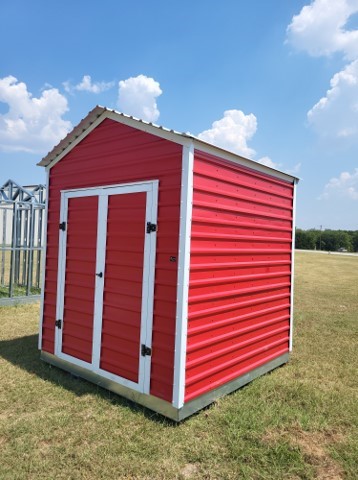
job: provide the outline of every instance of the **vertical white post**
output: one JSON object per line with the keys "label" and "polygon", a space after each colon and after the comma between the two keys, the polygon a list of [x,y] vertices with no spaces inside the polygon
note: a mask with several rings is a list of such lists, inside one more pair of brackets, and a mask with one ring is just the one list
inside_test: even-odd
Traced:
{"label": "vertical white post", "polygon": [[46,259],[47,253],[47,227],[48,215],[49,193],[49,180],[50,170],[48,167],[46,170],[46,190],[45,211],[44,222],[45,220],[44,229],[44,233],[43,249],[41,257],[42,258],[41,273],[41,302],[40,309],[39,330],[38,345],[38,349],[42,350],[42,334],[43,322],[44,306],[45,284]]}
{"label": "vertical white post", "polygon": [[293,342],[293,318],[294,304],[293,306],[294,300],[294,270],[295,248],[295,237],[296,215],[296,186],[299,180],[295,179],[293,186],[293,200],[292,223],[292,228],[291,261],[291,280],[290,303],[290,326],[289,347],[289,351],[292,352]]}
{"label": "vertical white post", "polygon": [[194,155],[194,147],[192,142],[183,146],[182,159],[181,201],[180,212],[179,246],[178,265],[177,297],[176,316],[175,345],[174,372],[173,399],[172,403],[175,408],[181,408],[184,404],[185,382],[186,353],[187,341],[188,315],[189,279],[190,261],[190,250],[193,196],[193,177]]}

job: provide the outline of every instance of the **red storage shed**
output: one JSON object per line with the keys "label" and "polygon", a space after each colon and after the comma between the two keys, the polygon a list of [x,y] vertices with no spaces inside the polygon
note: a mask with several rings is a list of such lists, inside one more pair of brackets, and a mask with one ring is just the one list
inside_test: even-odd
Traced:
{"label": "red storage shed", "polygon": [[230,392],[287,361],[292,345],[292,326],[295,177],[208,144],[188,134],[180,134],[102,107],[97,107],[39,163],[47,168],[48,182],[47,240],[39,346],[43,360],[85,378],[177,421],[181,420],[226,393]]}

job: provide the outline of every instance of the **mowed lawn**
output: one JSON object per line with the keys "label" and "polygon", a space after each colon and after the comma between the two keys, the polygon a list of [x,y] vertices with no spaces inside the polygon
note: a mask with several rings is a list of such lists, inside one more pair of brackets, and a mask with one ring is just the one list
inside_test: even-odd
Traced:
{"label": "mowed lawn", "polygon": [[294,351],[288,364],[256,380],[246,387],[222,399],[179,425],[91,384],[40,361],[37,347],[38,305],[0,308],[0,479],[288,479],[358,479],[358,469],[358,258],[345,256],[296,253],[296,270]]}

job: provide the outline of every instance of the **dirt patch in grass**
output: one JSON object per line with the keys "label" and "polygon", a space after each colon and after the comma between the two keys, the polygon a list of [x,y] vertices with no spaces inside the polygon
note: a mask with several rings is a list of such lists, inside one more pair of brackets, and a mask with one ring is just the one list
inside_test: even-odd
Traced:
{"label": "dirt patch in grass", "polygon": [[295,443],[300,449],[309,463],[315,468],[317,479],[324,480],[339,480],[343,479],[343,472],[341,467],[332,459],[327,451],[330,444],[337,443],[338,438],[341,442],[343,439],[329,432],[325,433],[296,431],[289,441],[294,445]]}
{"label": "dirt patch in grass", "polygon": [[197,465],[189,463],[184,466],[180,473],[182,479],[184,480],[188,479],[195,478],[195,476],[198,472],[198,468]]}
{"label": "dirt patch in grass", "polygon": [[315,478],[318,480],[344,480],[344,473],[341,467],[331,457],[329,453],[329,447],[333,444],[342,443],[345,439],[344,435],[340,433],[330,431],[320,432],[312,432],[304,431],[297,426],[294,429],[279,431],[278,430],[266,432],[262,439],[264,443],[275,444],[284,441],[288,442],[293,447],[298,447],[307,462],[312,465],[315,471]]}

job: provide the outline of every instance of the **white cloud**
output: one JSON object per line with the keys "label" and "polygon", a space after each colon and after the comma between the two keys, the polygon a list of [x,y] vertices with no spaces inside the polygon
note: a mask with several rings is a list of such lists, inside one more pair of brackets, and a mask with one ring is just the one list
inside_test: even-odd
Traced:
{"label": "white cloud", "polygon": [[8,105],[8,112],[4,114],[0,114],[0,148],[5,151],[23,151],[33,153],[42,153],[46,152],[61,140],[68,132],[72,127],[71,122],[67,121],[62,118],[64,114],[68,111],[68,106],[67,99],[55,88],[51,88],[43,90],[40,97],[36,98],[29,92],[25,83],[18,81],[14,76],[9,76],[0,79],[0,102],[4,103]]}
{"label": "white cloud", "polygon": [[344,28],[347,23],[350,16],[358,12],[358,0],[315,0],[309,6],[304,6],[299,14],[294,16],[291,23],[287,29],[287,39],[296,49],[306,51],[313,56],[327,56],[337,52],[342,52],[347,59],[352,60],[358,58],[358,30],[348,30]]}
{"label": "white cloud", "polygon": [[294,176],[298,174],[300,172],[301,166],[302,165],[301,162],[299,162],[290,169],[287,169],[286,172],[287,173]]}
{"label": "white cloud", "polygon": [[267,156],[265,156],[257,160],[257,161],[263,165],[267,166],[271,168],[278,169],[281,167],[281,164],[273,162],[271,158]]}
{"label": "white cloud", "polygon": [[358,60],[355,60],[338,73],[334,75],[330,82],[331,88],[327,91],[326,96],[321,98],[307,114],[308,120],[310,125],[323,136],[346,137],[357,137],[358,133]]}
{"label": "white cloud", "polygon": [[108,90],[114,86],[114,82],[92,82],[91,75],[84,75],[81,82],[76,85],[72,86],[70,82],[63,82],[64,89],[71,94],[74,90],[79,91],[84,91],[92,93],[98,94],[104,91]]}
{"label": "white cloud", "polygon": [[327,56],[337,52],[341,53],[345,59],[351,61],[342,70],[334,75],[330,82],[330,88],[322,98],[307,112],[308,124],[321,136],[338,139],[358,139],[358,30],[352,30],[345,28],[350,17],[358,12],[358,0],[315,0],[310,5],[303,7],[300,13],[293,17],[291,24],[287,27],[287,39],[296,49],[306,51],[313,56]]}
{"label": "white cloud", "polygon": [[287,169],[284,169],[282,163],[279,163],[272,161],[271,157],[265,156],[257,160],[257,162],[268,167],[278,170],[281,170],[290,175],[296,176],[299,172],[301,168],[301,163],[298,163],[291,168]]}
{"label": "white cloud", "polygon": [[354,200],[358,200],[358,168],[354,169],[353,173],[346,172],[342,172],[338,178],[333,178],[325,185],[324,190],[322,194],[318,199],[327,199],[337,197],[345,197]]}
{"label": "white cloud", "polygon": [[[198,138],[204,141],[243,156],[248,157],[261,164],[274,169],[281,169],[283,164],[274,162],[270,157],[265,156],[255,160],[256,152],[253,148],[248,146],[248,141],[252,139],[257,130],[257,118],[253,113],[246,115],[241,111],[233,109],[225,111],[223,117],[219,120],[213,122],[211,129],[206,130],[198,134]],[[296,164],[291,170],[287,170],[287,173],[294,175],[297,174],[302,164]]]}
{"label": "white cloud", "polygon": [[144,75],[140,75],[138,76],[119,81],[118,106],[123,113],[151,122],[155,122],[159,117],[160,113],[157,106],[156,100],[162,93],[159,83],[152,78]]}
{"label": "white cloud", "polygon": [[256,153],[254,149],[250,148],[247,143],[253,136],[257,129],[257,120],[255,115],[253,113],[246,115],[240,110],[233,109],[225,111],[223,116],[220,120],[214,121],[211,128],[202,132],[198,136],[199,139],[247,157],[253,157]]}

